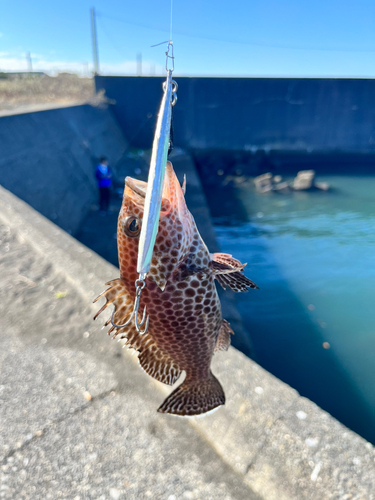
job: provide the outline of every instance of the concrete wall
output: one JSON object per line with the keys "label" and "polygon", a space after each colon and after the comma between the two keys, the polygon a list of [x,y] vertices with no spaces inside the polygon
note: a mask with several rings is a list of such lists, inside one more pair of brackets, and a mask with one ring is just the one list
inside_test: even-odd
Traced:
{"label": "concrete wall", "polygon": [[97,190],[94,173],[95,162],[99,155],[107,155],[113,164],[120,158],[127,144],[114,118],[108,109],[84,105],[0,117],[0,184],[28,203],[38,211],[67,231],[75,233],[91,205],[97,201]]}
{"label": "concrete wall", "polygon": [[[178,85],[178,102],[174,111],[175,139],[176,145],[189,149],[247,150],[262,148],[284,151],[375,153],[375,80],[365,79],[248,78],[198,78],[176,77]],[[151,146],[156,114],[161,100],[163,77],[108,77],[98,76],[96,80],[96,89],[105,89],[107,97],[115,100],[114,113],[128,139],[136,146],[147,148]]]}

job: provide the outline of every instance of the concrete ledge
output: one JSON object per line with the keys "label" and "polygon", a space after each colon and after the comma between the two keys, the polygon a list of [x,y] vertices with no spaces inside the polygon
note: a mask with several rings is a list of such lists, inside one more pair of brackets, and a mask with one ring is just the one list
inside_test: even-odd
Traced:
{"label": "concrete ledge", "polygon": [[[338,422],[311,402],[299,396],[297,392],[278,380],[232,347],[227,353],[221,353],[215,356],[213,370],[224,386],[227,398],[226,406],[208,417],[184,421],[178,428],[183,429],[189,422],[249,487],[248,493],[240,494],[228,498],[253,498],[252,490],[265,500],[344,499],[375,500],[375,452],[373,446]],[[18,233],[18,237],[36,251],[77,290],[83,300],[89,302],[103,287],[104,282],[119,275],[117,269],[78,243],[71,237],[10,193],[0,188],[0,220]],[[155,414],[155,421],[173,430],[175,418]],[[129,376],[133,377],[132,386],[139,384],[139,393],[144,394],[145,375],[141,378],[131,369]],[[153,386],[165,393],[170,391],[163,386],[147,378]],[[206,498],[218,498],[218,494],[213,493]],[[108,378],[109,388],[113,384]]]}

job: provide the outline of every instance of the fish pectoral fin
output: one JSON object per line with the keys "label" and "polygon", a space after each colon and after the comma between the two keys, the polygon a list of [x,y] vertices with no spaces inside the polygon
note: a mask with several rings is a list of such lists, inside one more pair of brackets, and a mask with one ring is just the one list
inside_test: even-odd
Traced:
{"label": "fish pectoral fin", "polygon": [[214,261],[210,261],[210,266],[215,276],[221,274],[229,274],[234,273],[240,271],[242,271],[242,267],[238,268],[234,268],[222,263]]}
{"label": "fish pectoral fin", "polygon": [[213,274],[224,290],[228,287],[230,289],[235,292],[241,292],[248,291],[248,289],[258,289],[259,287],[251,280],[244,275],[243,268],[247,265],[242,263],[228,254],[219,253],[215,253],[210,255],[212,259],[210,264]]}
{"label": "fish pectoral fin", "polygon": [[119,278],[106,283],[111,286],[103,292],[93,301],[94,303],[102,297],[106,299],[106,302],[101,308],[95,315],[93,319],[95,320],[109,305],[113,303],[116,312],[115,315],[115,323],[119,323],[119,317],[124,313],[128,311],[131,307],[132,302],[128,295],[126,288],[122,282],[121,278]]}
{"label": "fish pectoral fin", "polygon": [[235,335],[231,327],[230,326],[229,322],[224,319],[223,318],[222,322],[216,342],[214,352],[221,351],[226,351],[228,350],[231,343],[231,335]]}
{"label": "fish pectoral fin", "polygon": [[252,281],[243,274],[243,272],[234,272],[230,274],[225,274],[215,275],[215,277],[225,291],[226,287],[235,292],[245,292],[251,289],[258,289],[259,287]]}
{"label": "fish pectoral fin", "polygon": [[158,412],[181,416],[191,416],[203,414],[209,412],[218,407],[225,404],[225,395],[220,383],[210,371],[208,379],[204,380],[196,380],[192,381],[187,378],[181,385],[170,394],[159,408]]}
{"label": "fish pectoral fin", "polygon": [[181,375],[181,370],[170,358],[159,349],[149,336],[149,340],[145,342],[144,348],[141,348],[141,353],[138,358],[140,365],[147,374],[164,384],[173,385]]}
{"label": "fish pectoral fin", "polygon": [[222,269],[224,273],[226,268],[227,270],[231,269],[232,272],[241,270],[248,264],[242,264],[239,260],[235,259],[232,255],[223,253],[211,253],[212,264],[217,266],[217,270]]}

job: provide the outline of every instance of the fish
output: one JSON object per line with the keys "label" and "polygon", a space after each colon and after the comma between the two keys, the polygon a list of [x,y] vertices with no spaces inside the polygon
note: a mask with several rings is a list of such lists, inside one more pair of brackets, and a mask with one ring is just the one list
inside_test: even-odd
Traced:
{"label": "fish", "polygon": [[185,380],[164,400],[157,412],[186,417],[191,417],[209,412],[225,404],[225,396],[223,388],[210,369],[211,361],[215,352],[228,350],[233,332],[228,321],[222,318],[221,306],[215,283],[215,279],[224,289],[228,288],[236,292],[242,292],[259,287],[243,273],[245,265],[227,253],[210,253],[200,234],[185,201],[186,180],[181,187],[172,165],[168,160],[166,167],[158,229],[150,268],[140,300],[140,312],[146,305],[149,318],[149,326],[146,333],[142,335],[135,329],[134,322],[123,326],[132,313],[135,296],[135,283],[138,278],[137,267],[138,245],[142,222],[147,183],[130,177],[126,177],[123,199],[118,219],[117,236],[120,277],[107,283],[108,288],[94,300],[105,297],[106,302],[96,314],[94,320],[111,304],[114,308],[113,316],[104,325],[112,325],[108,331],[112,338],[124,339],[126,346],[137,351],[139,364],[148,375],[165,384],[173,385],[185,371]]}

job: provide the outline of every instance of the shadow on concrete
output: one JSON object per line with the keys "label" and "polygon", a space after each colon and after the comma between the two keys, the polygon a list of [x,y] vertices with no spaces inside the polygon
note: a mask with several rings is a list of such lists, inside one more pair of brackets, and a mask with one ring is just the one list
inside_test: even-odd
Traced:
{"label": "shadow on concrete", "polygon": [[125,177],[130,176],[143,180],[147,180],[148,164],[144,158],[135,153],[132,153],[127,149],[123,155],[113,167],[114,172],[113,187],[111,193],[110,208],[109,213],[104,216],[100,216],[98,203],[92,206],[91,210],[83,220],[75,236],[77,240],[93,250],[106,260],[118,268],[117,235],[117,219],[121,207]]}
{"label": "shadow on concrete", "polygon": [[121,200],[116,193],[112,197],[110,207],[110,213],[105,216],[101,217],[97,206],[93,208],[83,221],[78,232],[74,235],[78,241],[93,250],[103,258],[112,264],[118,267],[117,240],[117,219],[121,204]]}

